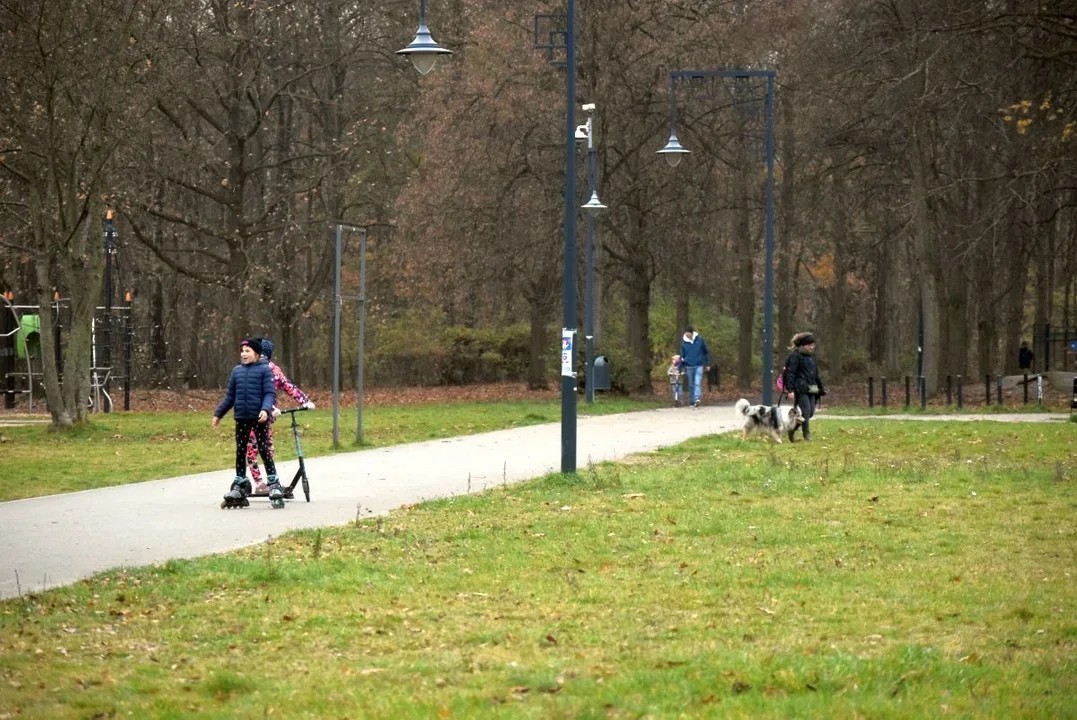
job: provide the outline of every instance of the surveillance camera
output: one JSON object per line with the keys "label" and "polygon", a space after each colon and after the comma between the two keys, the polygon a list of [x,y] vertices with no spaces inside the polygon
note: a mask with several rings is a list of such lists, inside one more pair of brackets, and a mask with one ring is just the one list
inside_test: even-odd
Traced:
{"label": "surveillance camera", "polygon": [[595,109],[595,104],[593,103],[586,103],[582,105],[582,110],[585,111],[594,111]]}

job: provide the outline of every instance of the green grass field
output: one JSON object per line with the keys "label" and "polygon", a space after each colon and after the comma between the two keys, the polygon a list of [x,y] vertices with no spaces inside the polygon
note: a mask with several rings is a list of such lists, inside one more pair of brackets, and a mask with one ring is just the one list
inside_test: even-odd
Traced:
{"label": "green grass field", "polygon": [[[217,430],[211,428],[208,413],[119,413],[95,417],[91,425],[57,433],[42,425],[0,428],[0,451],[4,460],[0,474],[0,501],[103,487],[230,468],[234,455],[233,423],[229,415]],[[364,411],[364,449],[560,421],[559,401],[524,402],[457,403],[370,408]],[[332,412],[320,409],[300,414],[302,446],[305,457],[358,450],[355,444],[356,410],[341,410],[339,421],[340,449],[332,449]],[[606,398],[592,406],[579,405],[580,414],[609,414],[654,408],[657,404],[620,398]],[[296,458],[288,415],[275,423],[274,432],[277,459],[285,461]]]}
{"label": "green grass field", "polygon": [[74,586],[0,603],[0,716],[23,718],[293,718],[982,717],[1074,717],[1077,713],[1077,456],[1073,425],[825,420],[817,424],[814,443],[776,446],[717,435],[612,464],[582,469],[577,477],[555,475],[486,493],[427,503],[341,527],[293,533],[239,552],[103,574]]}

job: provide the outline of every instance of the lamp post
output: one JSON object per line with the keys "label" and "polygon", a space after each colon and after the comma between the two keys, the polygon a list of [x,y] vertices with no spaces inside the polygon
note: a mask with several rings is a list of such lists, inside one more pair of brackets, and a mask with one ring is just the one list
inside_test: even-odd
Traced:
{"label": "lamp post", "polygon": [[[573,369],[574,345],[578,330],[576,326],[576,267],[575,142],[577,135],[575,119],[576,73],[575,35],[576,0],[566,0],[565,14],[536,15],[535,20],[535,48],[546,50],[551,64],[564,67],[566,76],[566,93],[564,211],[563,227],[564,241],[561,353],[561,387],[562,405],[561,428],[561,471],[565,474],[576,473],[577,409],[576,374]],[[586,213],[598,212],[604,209],[593,192],[591,202],[581,207]],[[540,24],[544,19],[564,26],[555,28],[545,34],[540,31]],[[565,53],[564,63],[555,60],[554,51],[563,49]],[[563,46],[557,42],[558,37],[563,39]]]}
{"label": "lamp post", "polygon": [[597,215],[607,207],[600,202],[597,191],[597,152],[595,148],[593,120],[594,103],[583,104],[582,109],[588,113],[587,122],[577,128],[575,135],[576,139],[587,143],[587,164],[590,198],[582,207],[587,219],[586,261],[585,274],[585,308],[584,327],[586,347],[585,370],[585,398],[588,405],[594,404],[594,386],[594,251]]}
{"label": "lamp post", "polygon": [[[339,447],[339,399],[340,377],[340,316],[342,303],[345,298],[341,294],[342,230],[347,225],[337,222],[335,230],[335,283],[334,296],[332,446]],[[426,0],[420,0],[420,22],[415,38],[407,46],[395,53],[409,58],[420,74],[425,75],[432,70],[438,57],[453,52],[440,46],[434,41],[426,24]],[[362,443],[363,348],[365,323],[365,265],[366,229],[361,227],[361,283],[359,301],[359,337],[357,383],[357,410],[356,443]]]}
{"label": "lamp post", "polygon": [[671,99],[670,104],[670,137],[666,144],[658,153],[664,155],[671,166],[676,166],[684,155],[691,152],[680,143],[676,133],[676,83],[678,79],[699,80],[725,80],[729,79],[748,80],[762,78],[766,81],[765,112],[766,179],[765,198],[765,257],[763,351],[763,404],[772,405],[773,345],[772,341],[773,325],[774,188],[774,114],[776,72],[771,70],[687,70],[670,72]]}
{"label": "lamp post", "polygon": [[422,75],[428,74],[433,68],[439,55],[451,55],[452,51],[442,47],[435,42],[426,24],[426,0],[421,0],[420,9],[420,23],[415,37],[410,44],[396,53],[409,58],[418,72]]}

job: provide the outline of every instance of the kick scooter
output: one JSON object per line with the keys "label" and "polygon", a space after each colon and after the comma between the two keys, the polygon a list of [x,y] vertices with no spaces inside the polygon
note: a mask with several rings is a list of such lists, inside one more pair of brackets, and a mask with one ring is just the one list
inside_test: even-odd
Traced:
{"label": "kick scooter", "polygon": [[[309,480],[306,472],[299,434],[299,425],[296,419],[296,413],[308,410],[304,406],[282,411],[281,414],[289,414],[291,418],[291,425],[299,466],[290,484],[282,487],[283,497],[274,508],[283,508],[285,499],[290,500],[294,499],[294,491],[297,484],[301,481],[306,502],[310,503],[310,495]],[[221,508],[233,508],[246,507],[250,504],[245,496],[240,502],[230,502],[226,500],[222,503]],[[268,497],[268,492],[251,493],[247,497]]]}

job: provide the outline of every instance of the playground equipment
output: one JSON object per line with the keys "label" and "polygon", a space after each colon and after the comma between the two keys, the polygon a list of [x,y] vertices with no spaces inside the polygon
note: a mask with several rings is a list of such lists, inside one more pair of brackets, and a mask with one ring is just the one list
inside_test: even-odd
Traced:
{"label": "playground equipment", "polygon": [[[44,360],[41,339],[41,309],[39,305],[15,304],[14,294],[9,291],[0,295],[0,389],[6,409],[14,408],[20,395],[26,397],[28,411],[33,412],[44,395]],[[90,394],[87,399],[88,406],[95,412],[111,412],[114,404],[109,390],[111,382],[122,380],[124,389],[124,410],[130,410],[130,383],[133,341],[133,328],[131,318],[131,292],[125,295],[125,305],[114,309],[108,306],[98,307],[91,328]],[[54,362],[58,373],[62,371],[63,329],[69,325],[69,300],[55,292],[50,307],[53,322]],[[122,342],[123,373],[118,373],[104,358],[111,357],[111,350],[105,350],[114,335],[108,329],[113,326],[123,327],[123,332],[114,336]]]}
{"label": "playground equipment", "polygon": [[[39,306],[14,304],[14,294],[9,291],[0,295],[4,305],[0,309],[0,366],[3,370],[4,380],[2,389],[5,399],[5,408],[14,408],[17,395],[27,395],[29,408],[33,410],[36,392],[43,396],[43,377],[41,343],[41,320]],[[59,318],[62,302],[57,296],[52,305],[57,336],[60,330]]]}

